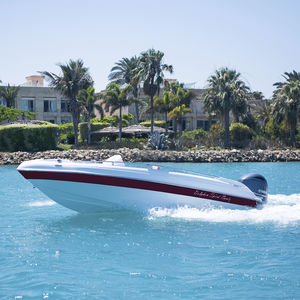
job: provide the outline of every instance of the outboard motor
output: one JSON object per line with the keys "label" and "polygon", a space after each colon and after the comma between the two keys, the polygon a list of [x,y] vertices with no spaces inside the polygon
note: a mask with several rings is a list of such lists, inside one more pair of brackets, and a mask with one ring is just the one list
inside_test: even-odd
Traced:
{"label": "outboard motor", "polygon": [[247,186],[254,194],[262,199],[263,203],[266,203],[268,194],[268,186],[267,181],[262,175],[258,174],[251,173],[243,176],[238,180],[240,182]]}

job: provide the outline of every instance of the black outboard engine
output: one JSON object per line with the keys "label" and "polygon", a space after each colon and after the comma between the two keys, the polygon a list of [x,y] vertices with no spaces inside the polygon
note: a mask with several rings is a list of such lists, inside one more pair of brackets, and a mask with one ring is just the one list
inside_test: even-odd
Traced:
{"label": "black outboard engine", "polygon": [[249,188],[254,194],[262,199],[263,203],[266,203],[268,194],[268,186],[267,181],[262,175],[258,174],[250,173],[251,174],[247,174],[241,177],[238,181],[241,182]]}

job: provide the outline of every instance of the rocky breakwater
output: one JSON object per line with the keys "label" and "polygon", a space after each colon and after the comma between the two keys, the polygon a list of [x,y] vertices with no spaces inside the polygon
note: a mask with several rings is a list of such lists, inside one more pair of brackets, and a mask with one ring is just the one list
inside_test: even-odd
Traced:
{"label": "rocky breakwater", "polygon": [[106,149],[96,150],[82,150],[50,151],[30,153],[28,152],[16,152],[12,153],[8,152],[0,152],[0,165],[14,165],[22,163],[24,161],[35,159],[54,159],[85,160],[93,160],[100,161],[106,159],[115,154],[120,154],[125,161],[134,162],[277,162],[300,161],[300,150],[227,150],[219,151],[215,150],[183,151],[169,151],[147,150],[120,148],[121,149],[110,150]]}

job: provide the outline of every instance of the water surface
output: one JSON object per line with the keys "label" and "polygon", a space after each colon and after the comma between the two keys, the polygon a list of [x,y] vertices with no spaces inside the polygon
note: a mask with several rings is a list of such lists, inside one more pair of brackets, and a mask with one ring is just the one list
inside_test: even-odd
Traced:
{"label": "water surface", "polygon": [[0,221],[0,297],[4,299],[143,299],[288,299],[299,298],[300,291],[300,163],[245,163],[223,164],[160,164],[168,167],[179,168],[236,179],[246,173],[255,172],[263,174],[269,180],[270,194],[268,205],[261,210],[200,210],[184,207],[171,210],[163,208],[154,209],[145,214],[124,211],[91,215],[82,215],[62,207],[46,197],[20,176],[14,166],[0,167]]}

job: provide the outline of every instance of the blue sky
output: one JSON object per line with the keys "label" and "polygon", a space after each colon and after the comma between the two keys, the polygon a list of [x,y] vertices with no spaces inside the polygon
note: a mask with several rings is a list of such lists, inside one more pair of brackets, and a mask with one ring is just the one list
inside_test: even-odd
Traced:
{"label": "blue sky", "polygon": [[267,97],[271,96],[274,82],[281,80],[281,73],[295,69],[300,73],[300,1],[296,0],[199,0],[171,1],[167,0],[139,1],[135,0],[117,1],[86,0],[82,1],[72,0],[0,0],[0,23],[1,33],[0,56],[0,78],[4,83],[19,84],[25,82],[25,76],[32,75],[44,70],[60,73],[56,63],[66,63],[70,58],[74,59],[81,58],[89,68],[97,91],[106,87],[108,74],[114,63],[123,57],[130,57],[152,47],[165,52],[165,62],[174,66],[174,73],[170,77],[186,83],[196,82],[197,87],[205,87],[207,79],[216,69],[225,66],[236,69],[253,90],[261,90]]}

